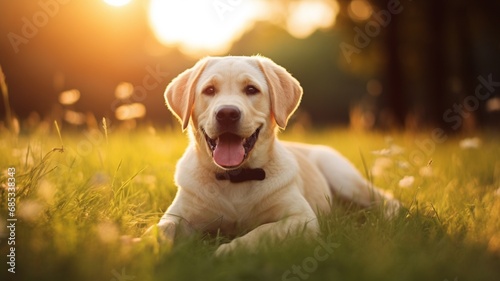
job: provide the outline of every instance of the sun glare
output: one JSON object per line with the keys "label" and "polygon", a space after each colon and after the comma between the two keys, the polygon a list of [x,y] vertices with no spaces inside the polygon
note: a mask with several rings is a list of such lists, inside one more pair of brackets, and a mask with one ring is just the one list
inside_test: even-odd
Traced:
{"label": "sun glare", "polygon": [[286,23],[287,25],[287,31],[294,36],[298,38],[305,38],[312,34],[315,30],[332,26],[335,22],[339,9],[339,5],[335,2],[330,3],[323,1],[299,1],[297,2],[292,2],[289,7],[289,15]]}
{"label": "sun glare", "polygon": [[372,7],[371,7],[370,3],[365,0],[353,0],[349,5],[348,12],[349,16],[353,19],[355,20],[362,21],[367,20],[371,15],[373,11]]}
{"label": "sun glare", "polygon": [[118,7],[126,5],[132,1],[130,0],[102,0],[109,5]]}
{"label": "sun glare", "polygon": [[258,1],[217,1],[195,0],[172,1],[158,0],[151,0],[149,11],[149,18],[150,24],[156,36],[161,43],[168,46],[177,46],[185,53],[196,56],[211,54],[218,54],[226,52],[230,47],[232,42],[238,39],[253,23],[255,18],[258,13]]}
{"label": "sun glare", "polygon": [[150,0],[149,13],[149,23],[156,37],[163,45],[171,47],[176,46],[184,53],[196,57],[223,54],[228,52],[233,42],[239,39],[256,21],[265,20],[284,26],[290,34],[298,38],[305,38],[312,34],[315,30],[332,26],[335,22],[339,7],[336,1],[328,0],[308,0],[294,1],[290,4],[288,13],[283,13],[283,7],[269,1],[255,0],[251,1],[235,0],[215,0],[211,1],[203,0]]}

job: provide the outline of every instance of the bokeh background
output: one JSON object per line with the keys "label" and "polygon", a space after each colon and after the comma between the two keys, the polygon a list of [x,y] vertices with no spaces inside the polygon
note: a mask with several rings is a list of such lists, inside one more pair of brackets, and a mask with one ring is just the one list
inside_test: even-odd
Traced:
{"label": "bokeh background", "polygon": [[[176,122],[164,107],[163,92],[170,80],[206,55],[264,55],[287,68],[301,83],[305,91],[303,103],[294,120],[306,125],[347,125],[357,129],[391,128],[422,129],[438,127],[449,132],[483,128],[500,128],[500,2],[496,0],[265,0],[28,0],[7,1],[2,0],[0,5],[0,62],[9,90],[9,97],[2,98],[1,121],[12,115],[28,125],[47,120],[56,120],[76,126],[84,126],[92,119],[106,118],[111,122],[127,122],[133,125],[148,123],[171,125]],[[7,101],[12,111],[6,110]]]}

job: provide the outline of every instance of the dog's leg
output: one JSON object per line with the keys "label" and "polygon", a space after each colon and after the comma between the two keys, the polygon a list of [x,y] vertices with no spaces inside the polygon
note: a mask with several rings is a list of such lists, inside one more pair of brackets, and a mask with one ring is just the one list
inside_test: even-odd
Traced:
{"label": "dog's leg", "polygon": [[170,247],[172,246],[175,238],[176,232],[177,227],[179,223],[180,218],[165,213],[159,222],[159,223],[148,228],[142,237],[144,238],[149,237],[154,237],[161,244]]}
{"label": "dog's leg", "polygon": [[295,235],[303,235],[307,237],[316,237],[319,233],[319,226],[317,218],[312,218],[301,215],[286,217],[288,218],[275,222],[261,225],[243,236],[236,238],[229,243],[220,245],[214,255],[219,256],[227,254],[231,252],[236,248],[251,251],[257,249],[256,245],[264,239],[269,238],[271,242],[287,241],[287,238]]}
{"label": "dog's leg", "polygon": [[317,146],[311,153],[312,158],[318,166],[322,173],[325,177],[334,195],[351,201],[363,207],[370,207],[374,205],[385,205],[385,212],[387,217],[394,217],[400,208],[400,203],[389,193],[375,186],[364,178],[351,162],[335,150],[325,146]]}

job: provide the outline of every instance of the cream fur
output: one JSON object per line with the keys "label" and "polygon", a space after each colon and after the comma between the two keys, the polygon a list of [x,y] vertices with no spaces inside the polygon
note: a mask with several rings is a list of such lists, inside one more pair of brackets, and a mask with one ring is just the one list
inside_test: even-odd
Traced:
{"label": "cream fur", "polygon": [[[163,241],[172,243],[177,232],[187,234],[196,231],[218,233],[237,238],[219,247],[216,254],[224,254],[238,247],[253,249],[255,244],[265,236],[280,240],[298,230],[315,235],[319,230],[317,214],[330,212],[331,198],[339,196],[366,207],[386,202],[388,215],[393,215],[399,207],[399,202],[386,193],[367,182],[348,160],[330,147],[281,142],[276,136],[277,128],[285,128],[289,118],[300,103],[302,92],[299,82],[284,69],[267,58],[255,56],[251,57],[209,57],[202,60],[173,80],[166,90],[165,97],[169,108],[189,133],[191,141],[184,154],[176,165],[175,180],[178,190],[174,200],[158,224]],[[224,170],[213,162],[201,128],[212,138],[218,135],[215,110],[223,105],[235,105],[242,113],[236,134],[245,137],[250,136],[257,128],[261,127],[259,138],[242,167],[263,168],[267,174],[265,180],[234,183],[224,180],[216,180],[215,173]],[[246,85],[254,85],[261,93],[247,96],[242,90]],[[216,90],[215,95],[204,95],[203,90],[212,85]]]}

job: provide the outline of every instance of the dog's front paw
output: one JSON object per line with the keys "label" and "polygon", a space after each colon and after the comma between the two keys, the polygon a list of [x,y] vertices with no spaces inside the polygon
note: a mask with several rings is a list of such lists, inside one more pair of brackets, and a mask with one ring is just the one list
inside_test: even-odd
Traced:
{"label": "dog's front paw", "polygon": [[144,241],[144,238],[153,239],[162,245],[167,245],[165,246],[172,247],[175,236],[176,224],[173,222],[168,221],[164,222],[161,222],[156,225],[151,226],[144,234],[142,237]]}
{"label": "dog's front paw", "polygon": [[225,243],[227,244],[223,244],[218,247],[214,254],[217,257],[219,257],[227,255],[232,252],[233,252],[235,247],[233,243]]}
{"label": "dog's front paw", "polygon": [[384,214],[386,218],[391,219],[395,218],[398,215],[402,208],[402,205],[398,200],[394,199],[388,199],[390,200],[386,200],[384,204]]}

